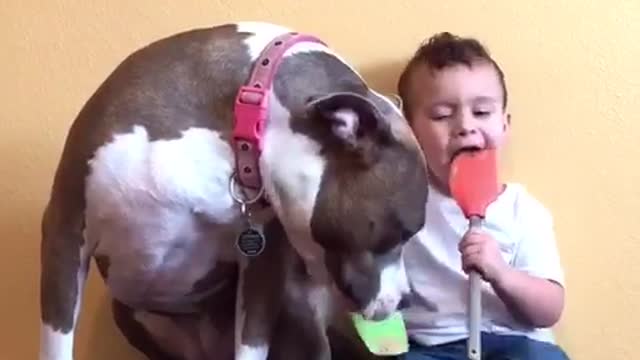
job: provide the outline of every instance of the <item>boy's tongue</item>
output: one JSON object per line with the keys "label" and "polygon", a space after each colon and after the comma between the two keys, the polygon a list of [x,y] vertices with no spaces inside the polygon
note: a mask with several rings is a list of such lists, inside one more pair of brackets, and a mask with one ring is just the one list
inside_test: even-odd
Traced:
{"label": "boy's tongue", "polygon": [[456,150],[453,154],[450,161],[454,161],[452,160],[458,155],[465,152],[473,152],[482,150],[482,147],[481,147],[477,145],[472,145],[468,146],[464,146]]}

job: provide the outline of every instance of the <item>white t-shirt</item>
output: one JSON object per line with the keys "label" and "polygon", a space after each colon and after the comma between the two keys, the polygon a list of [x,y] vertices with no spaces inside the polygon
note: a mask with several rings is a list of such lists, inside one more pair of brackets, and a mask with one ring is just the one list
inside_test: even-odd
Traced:
{"label": "white t-shirt", "polygon": [[[412,290],[411,306],[403,311],[409,335],[417,342],[427,346],[468,338],[467,312],[468,277],[462,270],[458,244],[468,228],[468,222],[454,200],[431,188],[426,207],[426,225],[408,244],[404,253],[405,263]],[[484,228],[498,242],[504,259],[512,266],[536,276],[553,280],[564,286],[564,274],[556,245],[552,216],[548,210],[519,184],[509,183],[499,197],[487,209]],[[503,334],[518,334],[542,341],[554,342],[552,330],[526,327],[514,319],[488,283],[483,282],[482,301],[482,331]]]}

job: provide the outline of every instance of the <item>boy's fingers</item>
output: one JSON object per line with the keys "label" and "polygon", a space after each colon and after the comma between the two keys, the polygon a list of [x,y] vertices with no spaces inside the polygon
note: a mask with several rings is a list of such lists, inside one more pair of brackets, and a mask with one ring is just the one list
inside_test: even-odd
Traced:
{"label": "boy's fingers", "polygon": [[475,236],[471,235],[472,236],[467,235],[459,242],[458,246],[459,250],[460,250],[472,244],[477,242],[477,240]]}
{"label": "boy's fingers", "polygon": [[479,257],[475,256],[471,256],[464,260],[463,261],[463,270],[466,274],[473,270],[479,273],[483,276],[482,266],[481,268],[480,263]]}
{"label": "boy's fingers", "polygon": [[458,244],[458,249],[462,252],[466,248],[470,247],[471,246],[479,246],[484,242],[484,238],[481,236],[474,235],[466,237]]}
{"label": "boy's fingers", "polygon": [[474,252],[476,253],[472,253],[464,254],[462,257],[462,264],[467,267],[470,266],[480,266],[482,262],[481,260],[482,258],[480,253],[478,252]]}
{"label": "boy's fingers", "polygon": [[466,255],[479,254],[482,250],[482,246],[479,244],[469,244],[471,245],[464,246],[461,250],[460,252],[464,255]]}
{"label": "boy's fingers", "polygon": [[461,254],[461,260],[463,268],[466,272],[473,268],[482,274],[486,261],[485,257],[485,253],[482,246],[478,245],[479,246],[469,248]]}

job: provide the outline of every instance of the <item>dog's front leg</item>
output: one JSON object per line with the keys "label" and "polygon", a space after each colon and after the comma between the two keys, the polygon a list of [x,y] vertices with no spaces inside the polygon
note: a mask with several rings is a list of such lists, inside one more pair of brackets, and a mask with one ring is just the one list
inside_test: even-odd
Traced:
{"label": "dog's front leg", "polygon": [[273,330],[278,320],[283,300],[287,261],[283,258],[284,233],[279,222],[273,221],[264,228],[264,235],[266,239],[266,247],[262,253],[254,257],[246,257],[241,254],[237,302],[236,307],[236,360],[264,360],[268,358]]}
{"label": "dog's front leg", "polygon": [[[88,272],[90,255],[83,237],[83,223],[79,215],[70,211],[70,205],[62,206],[53,203],[48,206],[45,212],[42,223],[40,293],[40,309],[41,319],[39,360],[73,360],[74,333],[81,304],[83,290]],[[75,201],[69,198],[69,204]]]}

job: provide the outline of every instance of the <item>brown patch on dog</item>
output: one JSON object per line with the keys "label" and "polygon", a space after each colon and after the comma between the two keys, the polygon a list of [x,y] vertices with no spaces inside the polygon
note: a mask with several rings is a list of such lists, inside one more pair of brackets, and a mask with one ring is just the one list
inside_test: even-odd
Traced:
{"label": "brown patch on dog", "polygon": [[[374,105],[357,94],[338,95],[319,104],[309,114],[305,128],[299,128],[320,143],[327,162],[312,221],[313,234],[329,249],[363,250],[373,249],[385,253],[420,230],[424,222],[424,207],[427,196],[427,178],[422,164],[420,152],[414,147],[409,147],[391,135],[389,121],[398,121],[384,116]],[[355,131],[357,137],[354,144],[344,144],[331,130],[332,119],[329,114],[343,108],[354,110],[360,118],[358,127]]]}
{"label": "brown patch on dog", "polygon": [[307,125],[299,123],[299,118],[305,114],[307,104],[310,100],[319,97],[335,92],[351,92],[363,95],[367,93],[366,84],[355,74],[353,70],[336,57],[328,53],[318,51],[316,52],[300,53],[284,58],[281,63],[273,84],[274,94],[278,99],[289,111],[292,115],[292,130],[303,132]]}
{"label": "brown patch on dog", "polygon": [[[79,288],[78,279],[79,274],[83,271],[80,255],[80,250],[84,241],[82,235],[81,222],[73,221],[80,219],[80,215],[75,210],[80,202],[78,198],[70,198],[68,212],[56,211],[55,202],[50,203],[43,217],[42,228],[41,253],[40,292],[40,309],[42,322],[51,325],[53,329],[67,333],[73,328],[75,323],[74,310],[78,301]],[[62,185],[58,183],[56,188],[60,189]],[[81,198],[79,194],[74,195]]]}
{"label": "brown patch on dog", "polygon": [[331,349],[324,324],[317,317],[316,309],[311,308],[307,298],[303,301],[295,301],[288,298],[287,307],[282,313],[274,329],[274,334],[278,334],[272,340],[269,359],[276,359],[280,360],[293,359],[326,360],[331,360]]}
{"label": "brown patch on dog", "polygon": [[135,310],[121,302],[114,300],[112,302],[112,312],[115,324],[121,332],[129,344],[136,349],[144,354],[148,359],[159,360],[180,360],[164,351],[161,346],[145,328],[145,327],[134,318]]}
{"label": "brown patch on dog", "polygon": [[105,142],[112,135],[131,131],[134,125],[141,125],[148,131],[150,140],[179,138],[184,130],[194,127],[206,128],[224,132],[232,129],[233,117],[233,105],[237,88],[248,79],[250,59],[247,48],[241,41],[249,35],[237,33],[235,24],[212,28],[192,30],[156,41],[132,53],[121,63],[91,97],[78,121],[91,122],[92,130],[84,134],[95,138],[96,147]]}
{"label": "brown patch on dog", "polygon": [[[219,334],[226,334],[229,332],[234,333],[236,304],[238,280],[237,267],[236,274],[228,278],[226,282],[222,286],[217,288],[214,293],[209,296],[202,302],[201,306],[205,315],[211,324]],[[233,334],[230,339],[233,343]]]}

